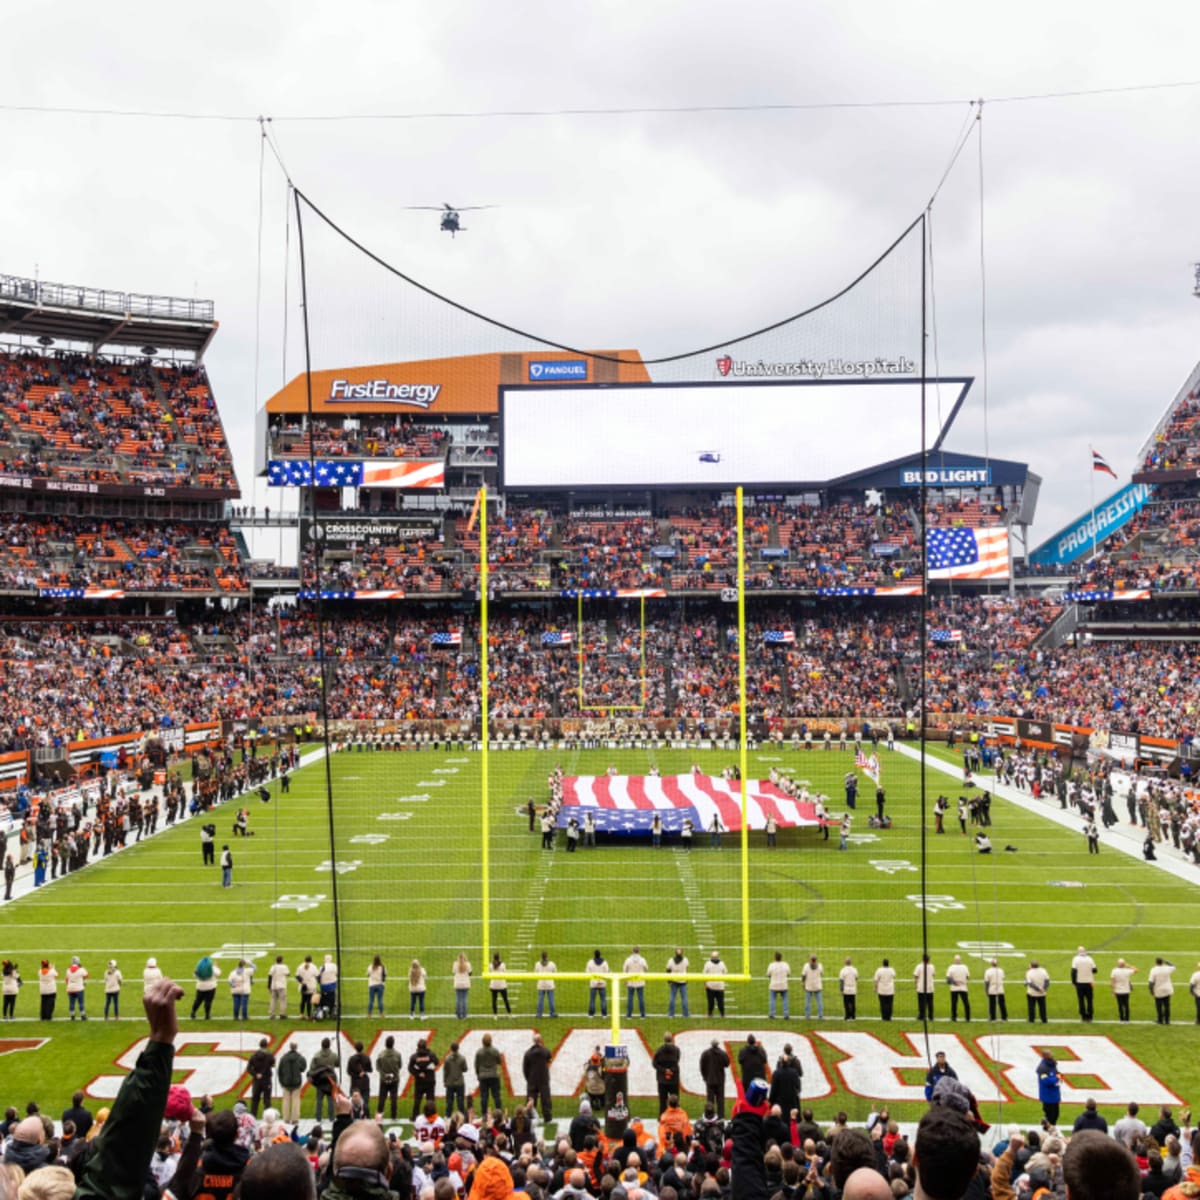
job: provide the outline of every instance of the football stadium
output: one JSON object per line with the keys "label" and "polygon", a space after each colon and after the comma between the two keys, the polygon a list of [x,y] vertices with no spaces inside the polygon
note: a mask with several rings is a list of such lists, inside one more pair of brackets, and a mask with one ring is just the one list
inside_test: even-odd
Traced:
{"label": "football stadium", "polygon": [[[245,421],[246,385],[210,365],[226,340],[247,338],[214,301],[0,274],[0,861],[4,863],[0,1107],[7,1107],[0,1200],[58,1164],[85,1196],[122,1172],[153,1196],[251,1195],[280,1145],[305,1151],[304,1186],[259,1194],[466,1196],[503,1160],[504,1188],[541,1196],[854,1197],[839,1162],[858,1153],[894,1195],[961,1196],[921,1184],[910,1158],[931,1113],[948,1112],[980,1139],[980,1197],[1070,1190],[1072,1143],[1087,1131],[1114,1132],[1112,1175],[1138,1170],[1139,1195],[1192,1179],[1191,1100],[1200,1085],[1200,803],[1195,642],[1200,638],[1200,362],[1173,362],[1176,385],[1138,408],[1141,444],[1123,458],[1089,449],[1087,504],[1048,536],[1042,490],[1061,469],[1032,429],[1021,459],[991,452],[986,338],[972,370],[944,369],[938,355],[934,202],[872,249],[857,245],[829,293],[759,322],[679,313],[697,329],[686,351],[664,354],[637,329],[616,349],[547,305],[538,325],[411,272],[403,256],[294,180],[260,118],[259,237],[274,155],[285,191],[282,374]],[[338,1158],[375,1128],[386,1168]],[[978,138],[982,251],[982,100],[952,159]],[[447,204],[440,230],[468,233]]]}

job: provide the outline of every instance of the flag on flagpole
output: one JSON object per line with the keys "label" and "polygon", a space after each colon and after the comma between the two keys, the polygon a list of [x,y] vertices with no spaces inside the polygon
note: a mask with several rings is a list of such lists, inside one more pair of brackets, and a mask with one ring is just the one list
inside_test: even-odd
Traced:
{"label": "flag on flagpole", "polygon": [[1111,467],[1103,456],[1093,449],[1091,449],[1093,471],[1106,473],[1115,479],[1119,477]]}

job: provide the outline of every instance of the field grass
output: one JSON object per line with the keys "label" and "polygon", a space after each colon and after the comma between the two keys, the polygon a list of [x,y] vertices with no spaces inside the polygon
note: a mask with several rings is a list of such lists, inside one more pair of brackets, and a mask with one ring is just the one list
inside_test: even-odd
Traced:
{"label": "field grass", "polygon": [[[138,1013],[141,969],[148,955],[187,985],[199,956],[217,952],[226,975],[241,953],[260,956],[250,1027],[279,1036],[299,1023],[267,1023],[265,969],[279,952],[294,970],[303,955],[334,950],[333,890],[338,889],[346,1032],[366,1040],[408,1018],[407,967],[415,955],[429,970],[427,1026],[442,1045],[468,1028],[529,1029],[534,1023],[534,984],[511,982],[512,1017],[492,1022],[483,980],[474,981],[468,1021],[455,1022],[449,966],[461,949],[481,974],[479,754],[431,752],[336,754],[332,761],[338,873],[331,872],[324,762],[297,772],[288,795],[253,804],[250,840],[227,838],[235,805],[218,812],[218,846],[227,839],[235,856],[234,887],[223,891],[217,869],[201,866],[198,823],[190,822],[8,906],[0,954],[17,959],[27,982],[5,1036],[52,1038],[40,1049],[0,1056],[0,1104],[37,1098],[57,1112],[75,1087],[106,1071],[142,1032],[140,1020],[103,1024],[100,977],[110,957],[125,971],[125,1017]],[[923,918],[938,979],[936,1034],[988,1035],[979,950],[999,945],[1009,979],[1010,1033],[1029,1033],[1020,981],[1030,958],[1041,960],[1054,978],[1042,1046],[1080,1033],[1108,1036],[1184,1099],[1195,1090],[1199,1041],[1187,988],[1198,889],[1111,849],[1089,858],[1084,838],[998,798],[993,805],[995,855],[977,856],[952,817],[942,837],[927,831],[926,908],[921,908],[920,770],[901,754],[881,753],[893,830],[866,830],[875,787],[863,779],[853,844],[845,854],[816,830],[782,831],[773,850],[760,833],[750,835],[752,983],[730,984],[725,1028],[767,1030],[765,970],[777,949],[793,966],[791,1034],[844,1029],[835,976],[844,956],[851,955],[863,975],[857,1027],[912,1055],[903,1033],[921,1035],[910,976],[921,952]],[[665,774],[686,772],[695,761],[714,774],[734,760],[728,751],[611,750],[575,752],[506,752],[491,755],[491,940],[511,972],[531,968],[543,947],[562,971],[581,971],[597,946],[617,970],[635,943],[657,971],[680,944],[696,969],[715,947],[735,972],[740,968],[740,858],[733,835],[718,853],[699,835],[692,852],[621,840],[572,854],[543,852],[522,811],[527,799],[544,800],[547,775],[559,761],[568,774],[643,773],[654,763]],[[1097,987],[1096,1023],[1078,1023],[1068,964],[1079,942],[1090,947],[1104,980],[1119,954],[1142,968],[1133,998],[1134,1024],[1118,1026],[1107,986]],[[62,972],[75,953],[92,972],[87,1025],[67,1023],[62,992],[53,1025],[37,1023],[36,960],[50,956]],[[780,750],[750,753],[753,777],[778,767],[830,794],[837,813],[852,752]],[[572,1028],[608,1029],[586,1015],[586,984],[562,981],[558,987],[558,1019],[537,1022],[552,1049]],[[1172,1030],[1157,1027],[1143,981],[1156,953],[1180,963]],[[825,1039],[810,1037],[835,1092],[819,1107],[865,1117],[871,1101],[849,1090],[836,1067],[843,1052]],[[950,1025],[944,973],[956,951],[972,966],[973,1023]],[[818,953],[826,968],[825,1020],[804,1021],[799,969],[809,953]],[[899,971],[895,1022],[882,1025],[868,980],[884,955]],[[647,1020],[634,1022],[650,1047],[685,1022],[666,1020],[666,985],[649,984]],[[389,967],[388,1019],[366,1018],[366,967],[377,952]],[[232,1029],[230,995],[221,984],[211,1029]],[[1030,1119],[1039,1106],[1011,1091],[1005,1119]],[[956,798],[953,778],[929,771],[928,804],[941,790]],[[693,983],[691,1027],[708,1028],[701,987]],[[901,1115],[916,1116],[915,1105],[892,1105]],[[685,1105],[698,1112],[703,1097],[688,1096]]]}

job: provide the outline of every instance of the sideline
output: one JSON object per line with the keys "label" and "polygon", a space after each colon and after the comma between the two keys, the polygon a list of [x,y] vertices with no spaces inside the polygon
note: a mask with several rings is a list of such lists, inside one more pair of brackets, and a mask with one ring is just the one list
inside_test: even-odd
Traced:
{"label": "sideline", "polygon": [[[11,901],[2,899],[3,889],[0,885],[0,909],[28,895],[43,892],[49,887],[63,880],[75,878],[86,873],[92,866],[111,861],[123,852],[150,841],[200,816],[206,815],[255,792],[262,785],[257,784],[202,813],[192,814],[186,805],[182,816],[170,825],[162,824],[153,834],[143,835],[140,841],[134,840],[122,847],[114,847],[111,853],[89,858],[85,866],[75,871],[69,871],[52,879],[47,877],[40,888],[33,885],[34,871],[32,855],[28,863],[17,868]],[[322,745],[301,755],[297,770],[322,760],[326,749]],[[161,809],[164,791],[161,785],[154,784],[149,792]],[[131,794],[144,798],[147,793],[135,788]],[[273,802],[280,802],[280,793],[273,797]],[[278,782],[276,777],[266,783]]]}
{"label": "sideline", "polygon": [[[1034,798],[1032,794],[1007,785],[998,784],[993,772],[975,774],[976,785],[986,784],[993,795],[1012,803],[1027,812],[1034,814],[1068,829],[1083,841],[1083,819],[1074,809],[1060,809],[1056,797]],[[1145,834],[1143,827],[1121,822],[1108,831],[1098,822],[1100,844],[1143,863],[1142,850]],[[1200,871],[1168,841],[1156,844],[1156,861],[1147,864],[1192,885],[1200,885]],[[952,777],[961,787],[962,769],[928,753],[924,756],[926,765]],[[895,751],[916,762],[921,762],[921,752],[899,742]]]}

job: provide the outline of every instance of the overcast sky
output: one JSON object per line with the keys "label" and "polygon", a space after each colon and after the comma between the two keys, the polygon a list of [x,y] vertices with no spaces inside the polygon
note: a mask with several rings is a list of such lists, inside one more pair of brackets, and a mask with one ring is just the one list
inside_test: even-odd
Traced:
{"label": "overcast sky", "polygon": [[[750,3],[409,2],[132,4],[104,7],[68,1],[6,12],[3,104],[273,116],[279,146],[296,184],[361,240],[416,278],[489,314],[571,345],[639,348],[647,358],[710,344],[804,308],[846,284],[923,209],[944,171],[972,99],[1200,79],[1200,5],[1180,1],[1139,8],[1113,3]],[[1024,460],[1045,479],[1035,536],[1046,536],[1089,504],[1089,441],[1128,479],[1142,444],[1200,355],[1200,302],[1192,297],[1192,261],[1200,257],[1197,151],[1200,87],[983,106],[989,387],[976,384],[949,447]],[[260,367],[255,379],[260,137],[256,123],[5,112],[0,271],[80,284],[214,299],[221,328],[207,359],[246,497],[250,499],[254,407],[281,384],[285,186],[273,160],[265,171]],[[462,326],[411,304],[313,231],[322,302],[317,366],[415,356],[433,341],[452,353]],[[971,139],[932,210],[940,369],[982,377],[978,141]],[[283,118],[349,114],[957,100],[944,106],[677,114],[303,122]],[[500,206],[463,219],[470,232],[454,240],[438,232],[436,215],[403,208],[443,202]],[[298,349],[293,279],[289,344]]]}

